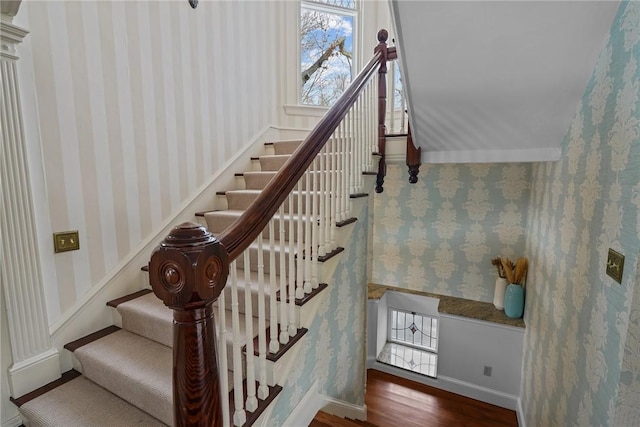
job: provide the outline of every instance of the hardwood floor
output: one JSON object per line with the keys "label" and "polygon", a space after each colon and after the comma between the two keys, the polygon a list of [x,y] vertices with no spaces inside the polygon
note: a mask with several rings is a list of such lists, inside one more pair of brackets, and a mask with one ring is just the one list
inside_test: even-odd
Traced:
{"label": "hardwood floor", "polygon": [[515,412],[418,383],[375,370],[367,370],[367,380],[366,401],[368,417],[368,422],[381,427],[424,427],[428,426],[439,427],[459,427],[463,426],[484,427],[518,427],[517,418]]}

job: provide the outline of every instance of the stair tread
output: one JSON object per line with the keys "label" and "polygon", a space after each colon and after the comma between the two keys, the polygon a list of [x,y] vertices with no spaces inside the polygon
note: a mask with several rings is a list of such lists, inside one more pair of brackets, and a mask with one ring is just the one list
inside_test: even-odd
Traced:
{"label": "stair tread", "polygon": [[173,346],[173,315],[172,310],[165,306],[159,298],[154,293],[149,293],[121,304],[116,308],[122,317],[122,327],[125,329],[169,347]]}
{"label": "stair tread", "polygon": [[[168,347],[173,347],[173,315],[172,310],[167,307],[153,294],[146,294],[122,304],[117,307],[122,316],[123,324],[124,329]],[[232,320],[232,314],[230,310],[225,310],[225,321],[229,330]],[[258,321],[257,317],[252,317],[252,324],[255,335],[258,333]],[[244,315],[240,315],[240,330],[244,332],[246,319]],[[219,328],[219,317],[217,311],[217,307],[214,307],[216,322],[216,328]],[[233,345],[233,338],[229,335],[227,338],[227,345]],[[240,340],[243,346],[246,342],[246,338],[242,333]],[[151,326],[146,327],[147,324]]]}
{"label": "stair tread", "polygon": [[29,419],[31,426],[50,426],[54,427],[65,426],[88,426],[103,427],[133,425],[144,427],[166,426],[166,425],[83,376],[80,376],[26,403],[19,408],[25,418]]}
{"label": "stair tread", "polygon": [[171,348],[125,330],[121,330],[79,348],[74,353],[82,366],[83,374],[89,379],[148,413],[152,413],[159,419],[167,424],[172,422],[172,382],[173,352]]}

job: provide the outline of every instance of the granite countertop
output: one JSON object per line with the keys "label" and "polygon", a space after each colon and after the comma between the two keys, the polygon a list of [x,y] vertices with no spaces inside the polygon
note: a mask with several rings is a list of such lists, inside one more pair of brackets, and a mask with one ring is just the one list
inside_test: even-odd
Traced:
{"label": "granite countertop", "polygon": [[369,283],[368,288],[368,299],[380,299],[384,294],[388,290],[430,297],[439,299],[438,311],[442,314],[446,314],[486,321],[504,325],[525,328],[525,324],[523,319],[513,319],[506,316],[503,311],[495,308],[492,303],[469,300],[461,298],[420,291],[419,291],[377,284]]}

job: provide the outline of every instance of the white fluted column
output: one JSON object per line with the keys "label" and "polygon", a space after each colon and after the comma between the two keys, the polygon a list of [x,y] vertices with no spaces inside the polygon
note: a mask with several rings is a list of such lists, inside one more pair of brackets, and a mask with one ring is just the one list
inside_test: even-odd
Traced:
{"label": "white fluted column", "polygon": [[0,55],[1,77],[1,119],[0,178],[1,182],[0,205],[0,248],[1,266],[0,271],[5,301],[13,362],[9,370],[9,382],[12,396],[18,397],[60,377],[59,352],[51,346],[39,261],[33,204],[26,153],[26,147],[17,69],[18,54],[17,46],[29,32],[9,22],[10,17],[2,14]]}

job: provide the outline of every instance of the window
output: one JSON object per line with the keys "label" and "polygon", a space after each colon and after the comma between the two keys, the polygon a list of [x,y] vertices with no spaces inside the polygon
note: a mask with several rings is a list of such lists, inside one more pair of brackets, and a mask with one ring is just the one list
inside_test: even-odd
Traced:
{"label": "window", "polygon": [[388,327],[387,342],[376,359],[380,362],[435,378],[437,374],[438,321],[436,317],[416,313],[393,308],[389,308],[388,315]]}
{"label": "window", "polygon": [[353,34],[357,12],[356,7],[356,0],[302,0],[301,5],[300,30],[300,65],[301,79],[300,102],[307,105],[330,106],[334,103],[350,83],[353,77],[354,41]]}
{"label": "window", "polygon": [[389,310],[390,320],[389,325],[390,329],[388,337],[390,342],[394,342],[437,353],[438,319],[428,316],[391,308]]}

